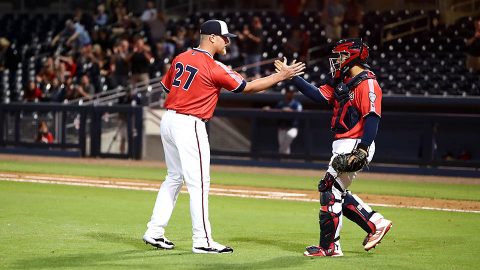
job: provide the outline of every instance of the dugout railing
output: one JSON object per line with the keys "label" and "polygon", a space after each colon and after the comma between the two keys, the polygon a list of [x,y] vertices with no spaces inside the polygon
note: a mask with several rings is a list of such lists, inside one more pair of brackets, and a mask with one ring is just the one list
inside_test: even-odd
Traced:
{"label": "dugout railing", "polygon": [[[124,158],[141,159],[143,144],[143,107],[126,105],[110,106],[82,106],[43,104],[10,103],[0,105],[0,152],[45,155]],[[295,161],[299,167],[313,167],[305,165],[319,164],[325,166],[331,155],[332,132],[328,129],[332,112],[325,110],[306,110],[300,113],[246,108],[244,109],[218,107],[215,112],[215,118],[208,124],[210,137],[212,161],[238,161],[237,164],[253,165],[273,161],[279,166],[286,162]],[[385,111],[382,115],[379,131],[376,141],[376,152],[373,164],[393,164],[434,168],[443,167],[456,167],[478,171],[480,167],[480,147],[477,143],[480,132],[480,115],[475,113],[448,113],[402,112]],[[299,123],[299,132],[291,147],[293,152],[289,155],[278,155],[277,130],[280,119],[297,119]],[[226,134],[214,122],[216,118],[224,118],[251,143],[246,149],[235,150],[219,143]],[[55,142],[50,144],[37,143],[34,139],[40,119],[46,121],[55,137]],[[119,139],[123,134],[125,146],[123,151],[119,151]],[[469,157],[458,158],[458,154],[462,151],[469,152]]]}
{"label": "dugout railing", "polygon": [[[480,147],[475,143],[480,132],[480,114],[464,114],[401,112],[384,112],[376,141],[375,164],[390,164],[411,165],[423,167],[455,167],[480,169]],[[216,108],[215,117],[226,117],[231,122],[238,125],[242,131],[251,141],[250,149],[243,151],[233,151],[217,146],[214,138],[210,139],[213,160],[222,161],[237,159],[241,164],[242,160],[272,161],[322,162],[328,161],[331,156],[331,143],[334,135],[329,129],[331,111],[309,111],[297,112],[267,111],[260,109],[238,109]],[[291,147],[293,152],[289,155],[278,154],[277,131],[279,119],[296,119],[299,123],[299,132]],[[468,160],[460,160],[456,157],[460,151],[468,151],[472,157]],[[450,152],[454,153],[454,157],[445,157]],[[210,134],[222,131],[209,130]]]}
{"label": "dugout railing", "polygon": [[[108,106],[82,106],[62,104],[30,103],[10,103],[0,105],[0,153],[13,153],[62,156],[130,158],[135,159],[141,159],[142,155],[143,133],[143,108],[139,106],[124,105]],[[37,132],[40,121],[45,121],[55,139],[53,143],[43,143],[36,141]],[[122,144],[124,149],[113,149],[112,146]]]}

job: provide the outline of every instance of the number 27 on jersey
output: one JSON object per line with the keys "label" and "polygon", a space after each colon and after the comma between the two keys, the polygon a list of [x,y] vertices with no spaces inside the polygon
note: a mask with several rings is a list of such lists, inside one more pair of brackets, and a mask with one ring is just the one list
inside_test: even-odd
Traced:
{"label": "number 27 on jersey", "polygon": [[179,87],[183,83],[180,79],[185,71],[186,72],[188,73],[188,76],[182,87],[183,90],[188,91],[188,90],[198,71],[198,69],[192,66],[188,65],[184,66],[180,61],[175,64],[175,68],[176,72],[175,77],[172,83],[173,86]]}

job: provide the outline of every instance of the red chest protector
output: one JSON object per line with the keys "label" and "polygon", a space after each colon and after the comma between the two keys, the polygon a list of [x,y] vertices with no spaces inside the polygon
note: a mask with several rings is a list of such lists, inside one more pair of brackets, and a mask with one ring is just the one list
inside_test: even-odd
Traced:
{"label": "red chest protector", "polygon": [[341,83],[337,84],[334,90],[335,92],[335,99],[334,106],[333,115],[331,123],[331,129],[334,133],[339,134],[344,133],[350,130],[360,121],[361,115],[357,108],[354,106],[353,99],[354,99],[353,90],[363,81],[369,79],[375,79],[375,75],[369,71],[363,71],[354,77],[347,83]]}

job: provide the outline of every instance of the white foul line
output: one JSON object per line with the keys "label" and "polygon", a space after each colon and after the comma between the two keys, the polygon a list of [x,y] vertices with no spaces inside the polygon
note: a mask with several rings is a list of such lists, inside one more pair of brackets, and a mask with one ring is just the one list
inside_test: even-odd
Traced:
{"label": "white foul line", "polygon": [[[24,182],[50,184],[58,184],[78,186],[97,187],[132,190],[153,191],[158,191],[160,184],[136,182],[115,181],[92,179],[77,178],[50,176],[23,176],[15,174],[0,173],[0,181]],[[311,202],[318,202],[318,199],[312,199],[308,198],[307,194],[301,193],[295,193],[272,191],[262,191],[235,189],[227,189],[214,187],[210,189],[210,194],[220,196],[247,198],[266,199],[276,199],[292,201]],[[430,210],[467,213],[480,213],[480,211],[476,210],[451,209],[447,208],[424,207],[388,204],[368,203],[373,206],[396,208],[403,208],[425,210]],[[185,188],[180,192],[187,193],[187,191]]]}

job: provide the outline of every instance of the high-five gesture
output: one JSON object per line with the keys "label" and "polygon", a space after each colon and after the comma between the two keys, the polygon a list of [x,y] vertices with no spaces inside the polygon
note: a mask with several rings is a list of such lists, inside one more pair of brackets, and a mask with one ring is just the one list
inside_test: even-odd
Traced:
{"label": "high-five gesture", "polygon": [[276,73],[270,75],[253,81],[252,82],[248,82],[243,92],[246,93],[253,93],[262,91],[269,88],[275,84],[281,81],[293,78],[295,76],[304,74],[305,67],[305,63],[301,62],[295,63],[295,60],[291,65],[287,65],[287,61],[285,57],[283,62],[277,60],[275,61]]}
{"label": "high-five gesture", "polygon": [[282,74],[288,73],[289,76],[285,78],[287,79],[291,79],[292,77],[304,74],[305,67],[305,63],[301,62],[296,63],[296,59],[295,61],[294,59],[290,65],[287,64],[287,60],[284,56],[283,61],[277,60],[276,59],[274,63],[276,72]]}
{"label": "high-five gesture", "polygon": [[276,72],[281,74],[285,76],[285,79],[291,79],[292,77],[304,74],[305,67],[305,63],[301,62],[296,63],[296,59],[295,61],[294,59],[290,65],[287,64],[287,60],[284,56],[283,61],[283,62],[279,60],[275,60],[274,64]]}

